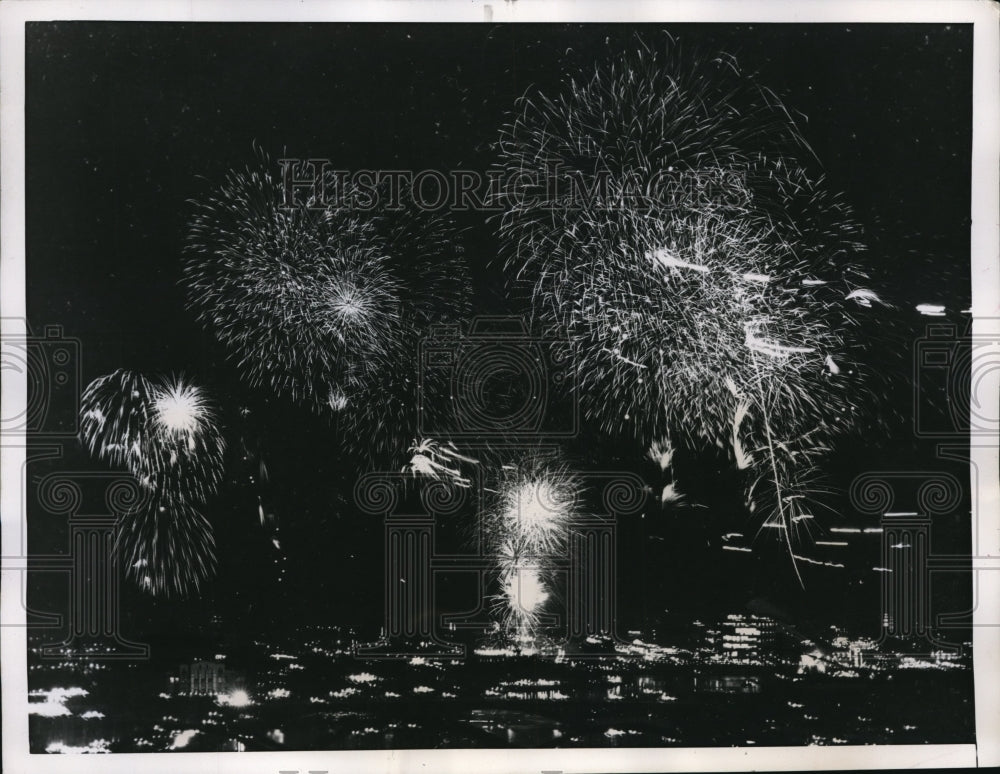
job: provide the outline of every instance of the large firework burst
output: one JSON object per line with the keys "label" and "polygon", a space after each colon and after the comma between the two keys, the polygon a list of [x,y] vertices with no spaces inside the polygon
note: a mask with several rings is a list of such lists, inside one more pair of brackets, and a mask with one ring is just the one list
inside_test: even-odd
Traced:
{"label": "large firework burst", "polygon": [[798,161],[811,155],[790,115],[774,95],[740,72],[731,58],[685,59],[674,46],[667,56],[644,47],[637,54],[595,69],[584,83],[573,82],[559,95],[530,94],[521,101],[519,115],[503,130],[501,165],[508,174],[547,169],[555,179],[509,199],[500,226],[508,267],[527,283],[538,317],[565,328],[577,346],[579,398],[587,415],[609,433],[633,437],[645,444],[664,438],[731,446],[736,464],[747,471],[749,499],[772,504],[764,518],[779,522],[792,556],[793,518],[802,515],[788,504],[802,495],[832,437],[852,424],[859,402],[855,312],[872,305],[864,274],[852,262],[861,249],[859,230],[847,207]]}
{"label": "large firework burst", "polygon": [[416,342],[430,323],[461,319],[468,310],[468,282],[453,226],[443,217],[416,211],[406,193],[392,197],[380,189],[365,196],[375,204],[358,210],[347,205],[357,199],[348,184],[331,175],[326,185],[327,203],[304,201],[286,208],[277,166],[262,154],[256,166],[228,174],[223,185],[197,204],[188,239],[184,279],[191,309],[228,351],[245,380],[341,421],[344,439],[362,438],[356,449],[398,449],[416,428],[404,420],[416,409]]}

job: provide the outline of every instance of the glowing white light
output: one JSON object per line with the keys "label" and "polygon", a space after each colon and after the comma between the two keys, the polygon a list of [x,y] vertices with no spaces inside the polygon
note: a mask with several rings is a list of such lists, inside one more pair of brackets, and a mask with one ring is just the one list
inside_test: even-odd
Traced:
{"label": "glowing white light", "polygon": [[747,348],[775,358],[784,358],[797,353],[808,353],[815,352],[813,348],[784,345],[762,337],[758,336],[754,328],[759,325],[759,321],[744,322],[745,341]]}
{"label": "glowing white light", "polygon": [[109,745],[109,741],[104,739],[99,739],[90,742],[87,746],[75,746],[67,745],[61,741],[57,741],[49,744],[46,748],[46,753],[65,754],[105,754],[110,753]]}
{"label": "glowing white light", "polygon": [[252,702],[247,692],[242,690],[238,690],[228,694],[218,694],[217,699],[218,703],[222,705],[226,705],[234,707],[243,707],[252,703]]}
{"label": "glowing white light", "polygon": [[330,291],[330,306],[334,313],[342,318],[354,318],[367,314],[370,310],[371,304],[364,294],[352,282],[342,281],[333,285]]}
{"label": "glowing white light", "polygon": [[572,505],[572,497],[554,481],[547,479],[537,479],[524,482],[509,493],[507,501],[507,519],[517,526],[519,533],[530,539],[545,542],[559,527],[565,520],[568,508]]}
{"label": "glowing white light", "polygon": [[52,717],[67,716],[73,714],[61,702],[44,701],[46,702],[29,702],[28,707],[28,714],[46,717]]}
{"label": "glowing white light", "polygon": [[684,495],[677,490],[675,484],[671,483],[663,487],[661,494],[661,504],[666,505],[683,501]]}
{"label": "glowing white light", "polygon": [[885,305],[875,292],[867,289],[855,289],[846,296],[846,300],[853,300],[861,306],[866,307],[871,307],[873,303],[879,303]]}
{"label": "glowing white light", "polygon": [[504,591],[513,608],[529,612],[535,610],[548,599],[548,593],[536,569],[529,568],[520,568],[508,576],[504,585]]}
{"label": "glowing white light", "polygon": [[177,733],[172,740],[171,749],[180,749],[188,746],[189,742],[200,732],[197,730],[188,729]]}
{"label": "glowing white light", "polygon": [[662,470],[668,469],[671,465],[674,451],[669,439],[661,439],[653,442],[647,454],[652,461],[657,462]]}
{"label": "glowing white light", "polygon": [[200,388],[184,383],[182,379],[177,379],[157,389],[154,406],[158,423],[167,433],[176,436],[193,436],[200,429],[208,411],[205,399]]}
{"label": "glowing white light", "polygon": [[414,442],[407,451],[413,456],[404,470],[414,475],[422,475],[435,480],[445,480],[464,488],[470,485],[470,480],[462,474],[461,463],[477,464],[477,460],[460,454],[454,444],[441,445],[432,439],[425,439],[419,442]]}
{"label": "glowing white light", "polygon": [[328,403],[331,409],[335,411],[343,411],[348,405],[349,401],[347,395],[338,387],[332,387],[329,392]]}
{"label": "glowing white light", "polygon": [[29,696],[44,696],[46,701],[59,702],[61,703],[70,698],[83,696],[87,696],[89,692],[83,688],[77,687],[66,688],[60,687],[54,687],[47,690],[34,690],[29,692]]}
{"label": "glowing white light", "polygon": [[940,305],[928,304],[920,304],[916,306],[917,311],[922,314],[928,316],[944,316],[945,312],[945,307]]}
{"label": "glowing white light", "polygon": [[793,558],[799,561],[802,561],[813,565],[824,566],[836,568],[844,568],[844,564],[833,562],[816,560],[811,558],[793,554]]}
{"label": "glowing white light", "polygon": [[72,716],[72,712],[63,705],[70,698],[88,695],[88,691],[78,687],[65,688],[61,687],[56,687],[46,690],[34,690],[29,692],[30,697],[44,697],[42,702],[28,702],[28,713],[45,717]]}
{"label": "glowing white light", "polygon": [[702,273],[708,273],[709,270],[707,266],[691,263],[678,258],[665,248],[662,248],[646,253],[646,260],[658,263],[664,268],[693,270]]}

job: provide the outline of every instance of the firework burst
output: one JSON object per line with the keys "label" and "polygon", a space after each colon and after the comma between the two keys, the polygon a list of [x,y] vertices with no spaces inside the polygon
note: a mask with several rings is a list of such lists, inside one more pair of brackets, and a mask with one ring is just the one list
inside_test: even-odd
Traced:
{"label": "firework burst", "polygon": [[496,563],[501,591],[493,599],[493,608],[499,619],[503,634],[521,642],[536,639],[542,607],[552,594],[554,561],[566,554],[570,523],[579,513],[582,490],[581,482],[566,464],[553,455],[529,454],[516,463],[501,466],[498,484],[484,520],[484,531],[487,548]]}
{"label": "firework burst", "polygon": [[858,411],[857,309],[874,296],[853,260],[862,249],[858,227],[847,208],[796,160],[811,154],[789,113],[773,94],[739,72],[732,59],[686,60],[676,51],[668,56],[643,48],[636,57],[596,69],[591,78],[553,97],[533,93],[522,100],[518,117],[503,131],[501,165],[506,171],[560,168],[572,194],[510,198],[499,226],[508,265],[526,284],[538,317],[564,328],[577,346],[579,399],[587,416],[609,434],[632,437],[647,446],[656,439],[731,446],[736,466],[748,471],[749,490],[784,527],[792,557],[792,518],[801,514],[787,505],[789,493],[800,494],[833,436],[848,429]]}
{"label": "firework burst", "polygon": [[197,590],[202,582],[213,575],[216,567],[215,544],[211,523],[198,511],[196,506],[169,493],[167,496],[155,496],[143,510],[127,514],[120,524],[116,542],[116,554],[125,566],[126,575],[142,589],[155,596],[183,595]]}
{"label": "firework burst", "polygon": [[202,389],[180,377],[154,382],[139,374],[122,369],[92,381],[81,398],[81,441],[92,455],[112,465],[125,467],[149,493],[148,504],[121,517],[117,550],[124,561],[127,575],[152,594],[174,594],[194,590],[213,570],[215,565],[214,542],[210,523],[197,509],[216,491],[222,479],[225,446],[216,417],[215,406]]}
{"label": "firework burst", "polygon": [[151,419],[154,385],[140,374],[120,369],[113,373],[95,379],[86,388],[81,397],[80,426],[80,440],[91,455],[116,466],[123,466],[132,471],[139,466]]}
{"label": "firework burst", "polygon": [[179,377],[164,380],[153,388],[152,426],[146,437],[143,456],[133,472],[148,486],[155,486],[177,492],[192,501],[203,501],[216,492],[224,474],[225,443],[218,424],[216,408],[203,389]]}
{"label": "firework burst", "polygon": [[90,382],[81,399],[81,441],[92,455],[112,465],[126,467],[146,488],[169,492],[192,501],[203,500],[215,492],[222,478],[225,446],[216,418],[215,408],[202,389],[185,381],[183,377],[154,382],[139,374],[121,369]]}
{"label": "firework burst", "polygon": [[326,186],[331,204],[320,206],[314,200],[286,208],[276,166],[262,154],[256,167],[230,172],[220,188],[196,204],[188,239],[184,278],[190,308],[227,350],[248,385],[287,397],[337,421],[350,452],[398,451],[415,429],[416,344],[428,324],[462,319],[468,311],[469,284],[454,227],[445,218],[422,212],[419,218],[407,197],[390,210],[388,191],[375,191],[375,206],[355,210],[340,204],[354,199],[350,186],[331,176]]}
{"label": "firework burst", "polygon": [[260,168],[230,173],[219,190],[198,204],[190,229],[184,277],[190,307],[232,356],[245,380],[253,387],[267,386],[275,392],[318,407],[338,405],[382,359],[388,358],[400,324],[397,278],[392,275],[383,250],[375,239],[371,222],[341,210],[318,210],[305,205],[290,209],[282,207],[280,184],[262,162]]}
{"label": "firework burst", "polygon": [[454,443],[450,442],[440,444],[432,439],[426,439],[419,442],[415,442],[409,447],[410,461],[403,467],[403,472],[409,472],[414,478],[421,476],[432,480],[445,482],[461,488],[468,488],[471,483],[470,478],[462,473],[462,464],[471,465],[479,464],[477,460],[460,453]]}

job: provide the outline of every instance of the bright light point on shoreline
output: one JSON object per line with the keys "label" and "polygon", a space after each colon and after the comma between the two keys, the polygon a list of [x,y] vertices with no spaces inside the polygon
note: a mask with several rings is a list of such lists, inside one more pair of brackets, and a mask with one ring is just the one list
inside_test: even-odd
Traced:
{"label": "bright light point on shoreline", "polygon": [[61,741],[57,741],[50,744],[46,747],[46,752],[52,754],[105,754],[110,753],[108,746],[108,741],[104,739],[99,739],[91,742],[86,746],[78,746],[68,745]]}
{"label": "bright light point on shoreline", "polygon": [[218,694],[217,699],[218,703],[222,705],[226,705],[234,707],[244,707],[250,705],[252,702],[246,691],[238,690],[230,694]]}
{"label": "bright light point on shoreline", "polygon": [[170,749],[181,749],[187,747],[190,742],[199,732],[198,730],[193,730],[189,729],[178,733],[173,740]]}

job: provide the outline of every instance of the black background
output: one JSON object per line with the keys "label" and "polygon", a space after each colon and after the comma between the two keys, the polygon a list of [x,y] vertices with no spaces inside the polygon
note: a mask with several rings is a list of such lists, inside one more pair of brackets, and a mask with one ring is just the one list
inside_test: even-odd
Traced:
{"label": "black background", "polygon": [[[586,72],[595,61],[636,49],[639,40],[665,46],[667,31],[693,56],[726,50],[802,115],[802,129],[833,189],[842,190],[868,232],[873,283],[885,297],[965,308],[969,305],[969,229],[972,107],[971,25],[447,25],[201,24],[60,22],[27,24],[27,304],[33,329],[56,323],[81,342],[82,384],[122,366],[157,373],[183,372],[211,383],[231,408],[247,399],[207,335],[186,310],[178,280],[190,199],[202,195],[231,168],[251,162],[254,142],[274,157],[325,158],[341,169],[486,169],[494,160],[498,130],[526,89],[557,92],[568,73]],[[361,518],[347,507],[355,473],[340,460],[328,430],[296,411],[276,404],[262,421],[278,489],[287,572],[281,582],[254,504],[237,490],[223,495],[210,513],[219,541],[220,573],[197,600],[159,601],[127,589],[129,625],[152,641],[200,632],[210,611],[229,613],[230,626],[259,632],[285,615],[372,625],[381,619],[382,524]],[[799,589],[786,556],[763,551],[751,560],[717,551],[718,532],[747,518],[718,494],[712,519],[690,514],[650,517],[622,527],[622,615],[626,628],[645,624],[664,608],[693,618],[750,604],[783,611],[805,626],[844,621],[873,633],[877,630],[878,585],[870,569],[876,554],[858,548],[855,565],[842,572],[806,570],[807,589]],[[936,460],[933,445],[913,439],[909,349],[927,322],[912,314],[891,354],[904,366],[889,400],[905,419],[888,436],[855,438],[839,449],[830,472],[838,488],[864,470],[949,470],[967,482],[963,467]],[[480,312],[520,312],[505,296],[492,226],[481,213],[461,216]],[[967,494],[958,514],[935,525],[935,550],[968,552]],[[29,527],[32,550],[60,551],[66,542],[61,523],[36,511]],[[725,488],[712,460],[692,466],[695,494]],[[607,465],[639,466],[641,450],[611,448],[606,441]],[[969,586],[963,579],[950,589],[946,609],[962,609]],[[92,466],[71,443],[61,466]],[[39,585],[35,594],[59,594]]]}

